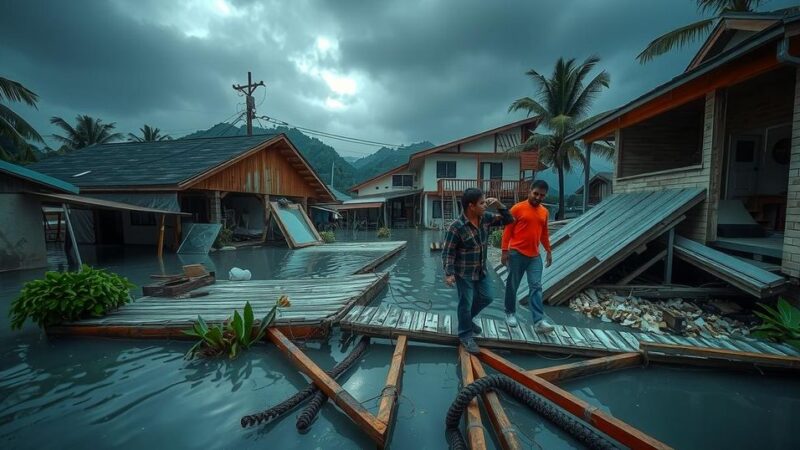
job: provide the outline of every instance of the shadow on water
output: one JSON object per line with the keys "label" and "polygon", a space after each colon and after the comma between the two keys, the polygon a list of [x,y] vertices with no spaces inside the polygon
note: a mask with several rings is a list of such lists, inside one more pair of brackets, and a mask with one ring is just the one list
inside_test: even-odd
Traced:
{"label": "shadow on water", "polygon": [[[342,448],[375,448],[366,435],[329,401],[308,433],[301,435],[294,429],[297,410],[268,425],[242,430],[239,418],[273,406],[306,386],[308,382],[273,345],[258,345],[235,360],[187,361],[182,357],[192,344],[187,341],[154,340],[150,341],[70,338],[48,339],[32,324],[12,333],[6,320],[0,320],[0,442],[9,448],[198,448],[265,447],[287,449]],[[677,448],[800,448],[800,435],[791,427],[800,407],[800,385],[796,379],[693,369],[653,366],[569,381],[562,386],[587,401]],[[202,262],[224,279],[232,266],[250,269],[255,279],[346,275],[374,256],[363,254],[332,254],[296,251],[274,247],[248,248],[196,257],[166,254],[162,262],[157,261],[152,248],[82,248],[86,262],[123,274],[139,286],[150,281],[150,273],[178,273],[183,264]],[[410,345],[392,445],[394,449],[445,449],[444,417],[460,386],[455,348],[415,344]],[[430,253],[430,242],[441,239],[438,231],[394,230],[391,240],[409,240],[406,249],[379,269],[390,271],[390,286],[373,301],[453,313],[456,305],[455,291],[443,285],[440,253]],[[370,411],[376,412],[393,349],[391,341],[377,340],[343,379],[343,386]],[[531,448],[530,437],[542,448],[580,448],[571,438],[524,407],[506,399],[503,406],[523,435],[524,448]],[[303,344],[304,352],[326,370],[343,359],[356,342],[335,332],[328,341]],[[25,281],[41,276],[44,270],[0,273],[0,316],[7,317],[9,305]],[[503,353],[507,358],[529,369],[578,361],[550,355]],[[547,307],[548,314],[557,322],[579,326],[615,326],[584,318],[566,308]],[[503,317],[503,285],[494,273],[490,273],[496,300],[484,313],[491,318]],[[338,233],[338,240],[376,241],[374,232]],[[530,311],[521,307],[518,317],[527,323]]]}

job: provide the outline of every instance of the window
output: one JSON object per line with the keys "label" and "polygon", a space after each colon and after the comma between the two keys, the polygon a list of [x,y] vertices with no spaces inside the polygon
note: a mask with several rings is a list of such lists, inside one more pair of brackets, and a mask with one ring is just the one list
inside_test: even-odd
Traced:
{"label": "window", "polygon": [[482,172],[481,174],[483,179],[498,180],[502,180],[503,174],[503,164],[499,162],[483,162],[482,165]]}
{"label": "window", "polygon": [[456,161],[437,161],[437,178],[456,178]]}
{"label": "window", "polygon": [[[442,200],[433,200],[432,207],[433,207],[432,212],[432,218],[437,219],[442,219]],[[444,200],[444,207],[449,215],[452,210],[452,200]],[[460,213],[460,207],[459,209],[459,215]]]}
{"label": "window", "polygon": [[155,213],[148,213],[132,211],[130,214],[130,224],[133,226],[156,226],[156,218]]}
{"label": "window", "polygon": [[407,174],[409,175],[393,175],[392,180],[392,187],[413,187],[413,175]]}

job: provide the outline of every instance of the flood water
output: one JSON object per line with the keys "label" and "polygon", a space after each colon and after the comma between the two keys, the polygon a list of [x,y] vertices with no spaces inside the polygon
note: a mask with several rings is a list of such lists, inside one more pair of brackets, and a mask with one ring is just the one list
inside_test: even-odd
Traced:
{"label": "flood water", "polygon": [[[274,405],[304,387],[308,382],[272,345],[258,345],[235,360],[187,361],[182,358],[192,343],[185,341],[78,338],[48,338],[30,323],[22,331],[11,331],[7,320],[9,305],[25,281],[41,276],[44,270],[0,273],[0,437],[3,448],[216,448],[337,449],[375,448],[366,435],[332,404],[326,405],[308,433],[300,435],[295,429],[296,410],[270,425],[241,429],[239,418]],[[586,401],[674,447],[696,449],[723,448],[800,449],[800,434],[793,427],[800,415],[800,379],[678,367],[650,366],[569,381],[563,387]],[[178,273],[182,264],[203,262],[224,279],[230,267],[248,268],[256,279],[346,275],[366,261],[366,256],[292,251],[285,248],[263,247],[213,253],[200,261],[168,254],[160,265],[151,248],[82,248],[85,262],[121,273],[139,286],[148,282],[150,273]],[[444,416],[459,387],[456,348],[412,343],[408,349],[402,394],[391,445],[393,449],[446,449]],[[393,230],[392,240],[408,240],[407,248],[379,269],[390,271],[390,287],[374,301],[454,313],[456,304],[455,291],[443,285],[440,258],[428,250],[431,241],[441,239],[437,231]],[[394,346],[387,340],[375,340],[363,358],[344,378],[344,387],[374,413]],[[529,410],[507,399],[503,403],[513,423],[518,427],[526,448],[581,448],[580,444]],[[336,332],[328,341],[303,344],[304,351],[325,370],[343,358],[355,342]],[[504,353],[507,358],[529,369],[579,360],[551,355]],[[547,314],[557,322],[575,326],[618,327],[582,317],[566,308],[547,307]],[[502,283],[492,272],[496,301],[485,311],[490,317],[502,318]],[[375,240],[375,232],[338,233],[338,240]],[[523,308],[517,316],[528,322],[529,311]]]}

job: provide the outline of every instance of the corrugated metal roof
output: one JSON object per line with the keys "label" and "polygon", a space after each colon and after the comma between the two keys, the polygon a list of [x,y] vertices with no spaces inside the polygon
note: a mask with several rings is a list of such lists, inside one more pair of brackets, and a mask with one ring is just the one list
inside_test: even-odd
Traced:
{"label": "corrugated metal roof", "polygon": [[183,181],[203,173],[221,164],[242,154],[275,137],[276,135],[248,136],[188,139],[153,142],[113,143],[93,146],[69,152],[64,155],[52,156],[32,165],[32,169],[86,188],[129,186],[175,186]]}
{"label": "corrugated metal roof", "polygon": [[127,203],[112,201],[77,195],[63,194],[33,193],[26,193],[39,198],[45,201],[56,203],[64,203],[92,208],[102,209],[131,211],[160,214],[189,216],[191,214],[182,212],[144,207]]}
{"label": "corrugated metal roof", "polygon": [[79,188],[72,184],[28,168],[0,160],[0,172],[4,172],[13,176],[24,179],[57,191],[75,194],[79,194]]}

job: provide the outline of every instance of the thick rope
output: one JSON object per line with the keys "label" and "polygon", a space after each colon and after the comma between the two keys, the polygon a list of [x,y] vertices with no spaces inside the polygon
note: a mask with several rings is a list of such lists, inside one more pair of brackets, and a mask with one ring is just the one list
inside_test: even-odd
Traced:
{"label": "thick rope", "polygon": [[491,390],[498,389],[510,395],[520,402],[526,405],[590,448],[601,449],[613,449],[617,447],[614,443],[604,436],[570,416],[521,384],[505,376],[499,375],[492,375],[481,378],[461,389],[447,412],[445,434],[451,450],[466,450],[467,446],[463,436],[459,429],[460,420],[467,406],[476,396]]}
{"label": "thick rope", "polygon": [[[247,415],[241,418],[241,425],[243,428],[271,421],[282,416],[313,395],[320,393],[316,385],[312,382],[306,388],[282,402],[264,411],[250,415]],[[363,337],[357,345],[346,358],[341,361],[332,369],[326,372],[331,378],[336,379],[342,374],[357,360],[361,357],[366,350],[370,341],[369,337]]]}

